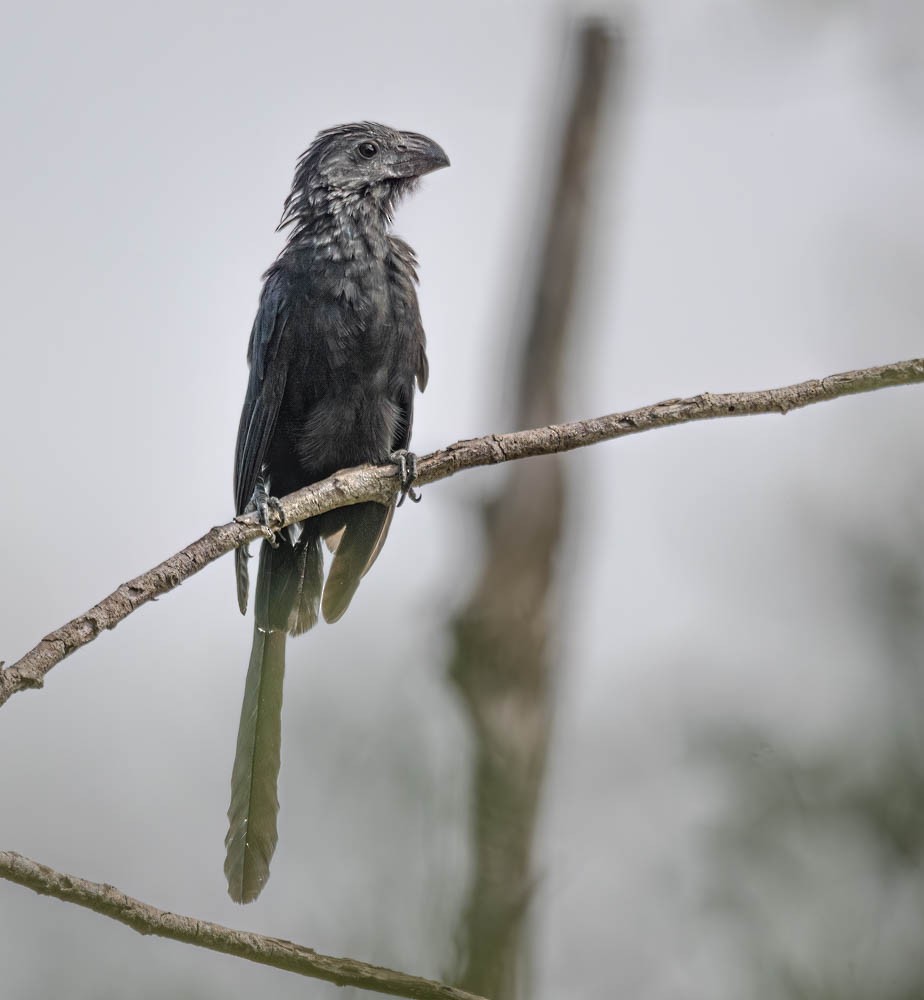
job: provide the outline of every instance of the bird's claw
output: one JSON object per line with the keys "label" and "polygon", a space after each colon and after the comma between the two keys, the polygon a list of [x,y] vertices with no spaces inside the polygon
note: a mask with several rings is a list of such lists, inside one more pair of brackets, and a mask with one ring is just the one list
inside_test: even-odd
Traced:
{"label": "bird's claw", "polygon": [[413,503],[419,503],[422,498],[421,494],[414,488],[413,484],[417,476],[417,466],[418,462],[416,454],[405,449],[401,449],[391,453],[390,458],[399,468],[399,476],[401,485],[399,498],[396,506],[400,507],[409,497]]}
{"label": "bird's claw", "polygon": [[277,548],[279,544],[276,534],[276,528],[273,522],[280,524],[284,521],[284,514],[280,499],[268,494],[264,482],[259,479],[252,498],[244,513],[257,513],[262,532],[266,540],[273,548]]}

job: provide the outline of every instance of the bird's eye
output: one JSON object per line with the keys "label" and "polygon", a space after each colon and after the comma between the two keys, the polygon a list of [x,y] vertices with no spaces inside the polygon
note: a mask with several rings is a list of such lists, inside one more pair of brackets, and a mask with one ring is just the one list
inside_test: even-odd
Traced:
{"label": "bird's eye", "polygon": [[359,144],[357,148],[360,154],[363,158],[370,159],[374,157],[378,151],[378,147],[376,143],[370,141],[366,141]]}

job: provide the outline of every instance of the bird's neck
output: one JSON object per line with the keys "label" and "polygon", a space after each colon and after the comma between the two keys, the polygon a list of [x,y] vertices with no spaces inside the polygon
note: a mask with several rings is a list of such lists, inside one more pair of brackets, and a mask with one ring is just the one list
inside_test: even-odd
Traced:
{"label": "bird's neck", "polygon": [[388,250],[387,230],[391,220],[390,212],[370,199],[353,198],[330,201],[323,209],[299,218],[291,233],[284,252],[309,250],[322,258],[336,261],[366,258],[384,259]]}

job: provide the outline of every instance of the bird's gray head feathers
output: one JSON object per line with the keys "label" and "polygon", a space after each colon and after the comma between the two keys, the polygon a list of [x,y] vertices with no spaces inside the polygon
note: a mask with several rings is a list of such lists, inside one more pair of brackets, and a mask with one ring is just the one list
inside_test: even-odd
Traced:
{"label": "bird's gray head feathers", "polygon": [[339,218],[344,225],[351,220],[366,222],[373,215],[388,221],[398,199],[410,189],[422,175],[449,165],[449,159],[439,145],[427,137],[416,133],[399,131],[377,123],[363,122],[338,126],[322,131],[298,160],[291,192],[286,199],[279,229],[294,225],[291,240],[326,217]]}

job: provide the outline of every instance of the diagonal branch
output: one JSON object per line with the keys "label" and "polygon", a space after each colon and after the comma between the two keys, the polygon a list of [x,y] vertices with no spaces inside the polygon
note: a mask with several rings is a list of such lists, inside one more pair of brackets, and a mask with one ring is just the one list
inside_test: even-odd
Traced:
{"label": "diagonal branch", "polygon": [[59,872],[16,853],[0,851],[0,877],[47,895],[84,907],[123,923],[140,933],[164,937],[342,986],[349,986],[414,1000],[484,1000],[478,996],[438,982],[350,959],[328,956],[286,940],[238,930],[159,909],[126,895],[111,885],[96,883]]}
{"label": "diagonal branch", "polygon": [[[780,413],[845,396],[901,385],[924,382],[924,357],[843,373],[779,388],[724,394],[705,393],[684,399],[673,399],[625,412],[563,424],[460,441],[419,459],[417,485],[427,485],[467,469],[524,458],[558,453],[662,427],[722,417]],[[218,527],[147,572],[123,584],[90,610],[50,633],[20,660],[0,671],[0,706],[15,692],[42,686],[45,675],[66,657],[116,625],[142,605],[171,590],[221,556],[265,533],[254,515],[247,515]],[[399,488],[396,466],[366,466],[342,472],[281,499],[283,515],[280,527],[329,510],[369,500],[388,503]]]}

